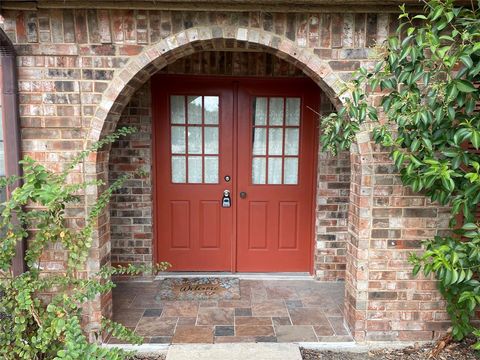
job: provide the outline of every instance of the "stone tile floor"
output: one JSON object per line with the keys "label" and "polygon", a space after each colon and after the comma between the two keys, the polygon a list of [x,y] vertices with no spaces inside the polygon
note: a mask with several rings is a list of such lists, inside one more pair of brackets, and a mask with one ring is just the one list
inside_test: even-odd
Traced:
{"label": "stone tile floor", "polygon": [[[240,280],[241,299],[237,300],[167,301],[154,300],[160,280],[150,282],[119,282],[113,292],[113,319],[134,330],[139,335],[143,336],[145,343],[221,343],[244,342],[304,342],[333,341],[353,341],[345,327],[343,319],[344,287],[342,283],[324,283],[311,280]],[[113,337],[108,343],[119,343]]]}

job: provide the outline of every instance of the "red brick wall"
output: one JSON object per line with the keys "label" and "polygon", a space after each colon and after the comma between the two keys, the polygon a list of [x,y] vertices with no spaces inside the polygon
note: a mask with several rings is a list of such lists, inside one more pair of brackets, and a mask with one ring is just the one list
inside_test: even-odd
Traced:
{"label": "red brick wall", "polygon": [[323,153],[319,153],[318,158],[317,206],[316,233],[317,239],[316,243],[315,262],[316,279],[324,281],[336,281],[345,279],[346,260],[346,245],[349,236],[348,231],[348,212],[350,189],[350,158],[348,153],[341,153],[336,157]]}
{"label": "red brick wall", "polygon": [[175,74],[217,75],[238,76],[263,76],[267,77],[271,76],[280,77],[304,77],[305,75],[301,70],[290,63],[273,55],[264,52],[234,51],[202,51],[184,57],[168,65],[159,71],[162,73]]}
{"label": "red brick wall", "polygon": [[141,178],[137,177],[127,181],[122,188],[113,195],[110,208],[111,258],[112,264],[119,264],[126,265],[130,263],[138,263],[152,264],[152,216],[151,159],[152,140],[151,133],[151,99],[149,82],[138,90],[125,109],[119,121],[118,127],[129,126],[134,127],[139,131],[114,143],[110,151],[109,162],[109,180],[115,180],[122,175],[131,174],[143,168],[148,175]]}
{"label": "red brick wall", "polygon": [[[97,9],[44,9],[23,11],[7,10],[2,12],[0,24],[15,45],[18,55],[21,122],[23,151],[53,169],[60,169],[75,152],[86,147],[90,141],[114,131],[120,118],[143,122],[138,116],[132,117],[135,106],[125,110],[133,94],[155,73],[168,64],[199,51],[253,50],[284,59],[312,78],[336,106],[342,102],[338,95],[343,80],[347,80],[356,67],[371,64],[369,47],[384,40],[397,26],[396,15],[367,13],[303,13],[168,11]],[[385,151],[372,144],[368,124],[357,137],[357,142],[350,152],[351,178],[348,200],[348,219],[346,225],[342,218],[332,219],[327,213],[333,209],[345,209],[346,187],[344,174],[336,173],[335,167],[344,168],[346,157],[334,159],[320,158],[329,165],[320,169],[320,177],[332,179],[336,189],[328,188],[328,182],[319,182],[318,232],[320,244],[331,229],[337,237],[327,240],[334,243],[346,238],[346,254],[333,245],[317,252],[318,276],[323,276],[323,271],[341,274],[342,269],[333,268],[342,257],[345,261],[346,319],[356,339],[383,340],[427,340],[439,336],[446,327],[444,306],[431,279],[413,279],[407,258],[410,251],[418,251],[419,241],[447,228],[448,213],[402,186]],[[110,260],[111,239],[109,214],[100,216],[88,267],[92,271]],[[79,166],[71,180],[92,179],[108,180],[108,151],[102,151]],[[71,225],[81,224],[84,218],[83,209],[95,200],[99,189],[92,187],[85,195],[85,204],[71,212]],[[98,324],[102,309],[108,308],[108,298],[91,306],[91,328]],[[62,259],[60,248],[45,258],[45,266],[56,265],[54,259]],[[139,188],[132,182],[129,192]],[[338,203],[331,202],[338,195]]]}

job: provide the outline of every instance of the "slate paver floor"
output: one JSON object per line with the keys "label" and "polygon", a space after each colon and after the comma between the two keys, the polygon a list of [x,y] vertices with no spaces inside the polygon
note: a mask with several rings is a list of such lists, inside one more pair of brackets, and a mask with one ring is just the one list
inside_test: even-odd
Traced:
{"label": "slate paver floor", "polygon": [[[146,343],[170,343],[174,344],[193,343],[274,342],[292,342],[353,341],[343,323],[344,287],[342,283],[324,283],[311,280],[240,280],[241,299],[237,300],[167,301],[159,301],[155,299],[160,280],[149,282],[119,282],[113,292],[113,319],[136,331],[136,333],[143,336]],[[113,337],[108,343],[119,343]]]}

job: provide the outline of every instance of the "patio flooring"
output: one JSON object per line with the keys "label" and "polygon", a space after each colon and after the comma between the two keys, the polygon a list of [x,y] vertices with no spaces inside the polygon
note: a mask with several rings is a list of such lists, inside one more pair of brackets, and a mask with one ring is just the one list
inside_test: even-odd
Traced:
{"label": "patio flooring", "polygon": [[[159,301],[157,296],[160,279],[150,282],[119,282],[113,292],[113,319],[134,330],[139,335],[144,336],[144,343],[163,343],[167,344],[194,343],[272,342],[296,342],[353,341],[344,325],[343,310],[344,287],[342,283],[327,283],[308,280],[240,280],[240,300]],[[108,344],[120,343],[116,339],[110,338]]]}

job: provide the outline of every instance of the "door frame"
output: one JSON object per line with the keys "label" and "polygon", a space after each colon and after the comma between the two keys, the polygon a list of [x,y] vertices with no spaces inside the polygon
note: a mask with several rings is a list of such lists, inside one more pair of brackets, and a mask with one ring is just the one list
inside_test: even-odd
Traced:
{"label": "door frame", "polygon": [[[262,83],[267,81],[273,83],[278,82],[279,84],[292,83],[298,86],[304,86],[311,91],[318,91],[319,105],[321,105],[321,98],[322,90],[308,77],[301,78],[287,77],[273,77],[261,76],[249,77],[245,76],[201,75],[154,74],[151,78],[151,119],[152,139],[151,154],[152,164],[151,169],[152,173],[151,177],[152,207],[152,263],[154,264],[162,260],[158,253],[158,233],[159,233],[157,217],[158,209],[157,185],[159,185],[157,177],[157,159],[159,148],[159,141],[156,134],[157,134],[160,118],[160,111],[157,104],[154,100],[157,86],[160,86],[162,81],[175,81],[204,82],[210,80],[223,81],[230,84],[233,94],[233,156],[234,160],[232,177],[237,180],[238,170],[238,96],[239,83],[243,81],[251,83],[257,82]],[[312,189],[311,215],[309,257],[309,267],[311,276],[315,274],[315,263],[314,259],[316,244],[316,214],[318,185],[318,177],[319,173],[318,169],[319,129],[319,121],[317,120],[314,125],[315,132],[313,142],[314,148],[313,160],[314,174],[311,185]],[[235,202],[233,209],[233,230],[232,228],[233,242],[231,248],[231,273],[237,273],[237,246],[238,240],[237,225],[237,213],[238,181],[233,181],[232,188],[235,195],[231,197]]]}

